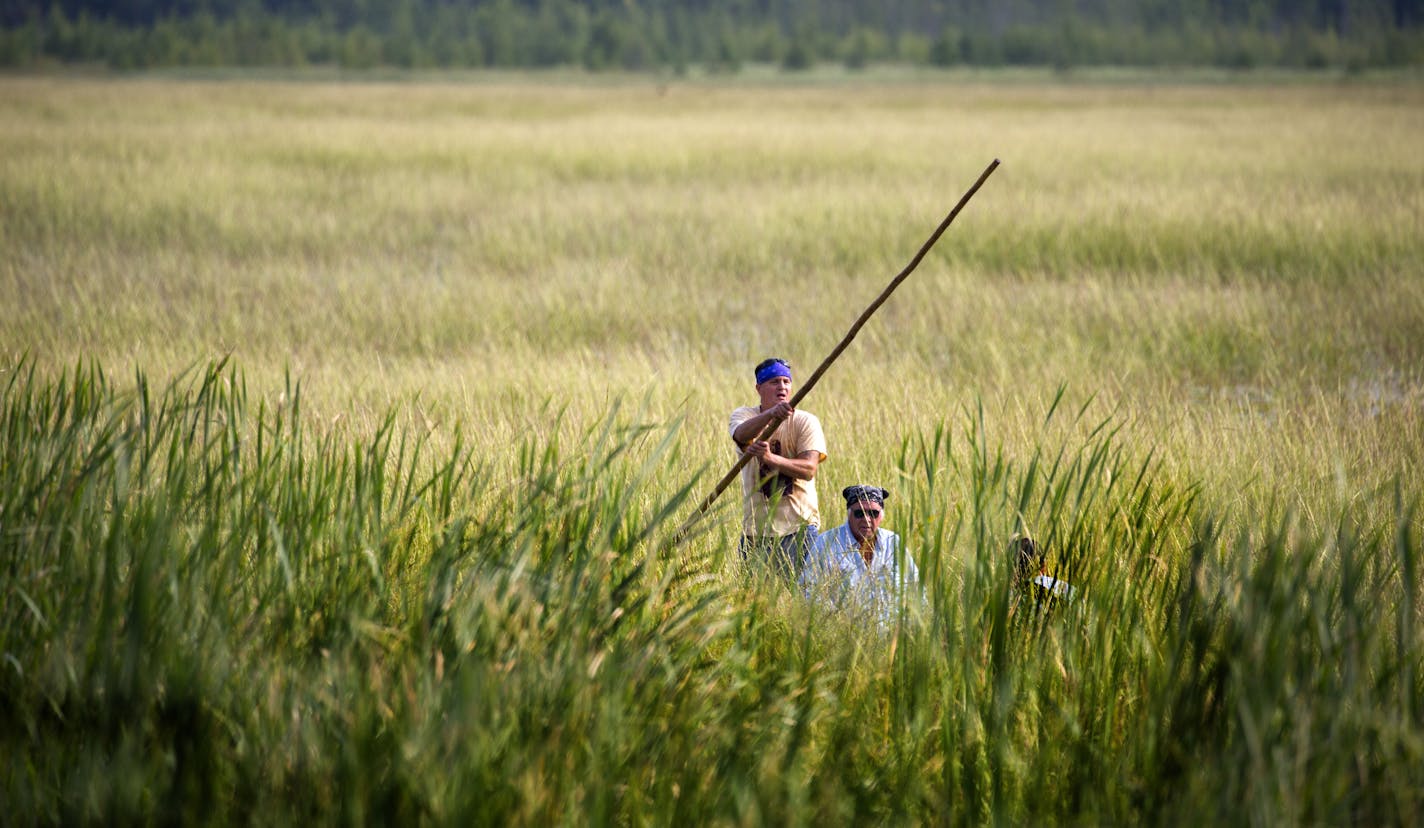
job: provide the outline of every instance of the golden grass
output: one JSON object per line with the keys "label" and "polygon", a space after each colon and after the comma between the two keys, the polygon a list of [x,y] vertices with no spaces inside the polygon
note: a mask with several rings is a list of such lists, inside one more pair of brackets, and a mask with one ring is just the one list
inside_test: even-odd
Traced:
{"label": "golden grass", "polygon": [[1424,87],[1410,83],[1072,83],[912,80],[894,83],[541,82],[504,77],[462,82],[346,83],[0,79],[0,284],[0,350],[54,367],[92,358],[116,374],[139,368],[158,376],[230,352],[259,394],[277,394],[285,370],[301,381],[316,420],[368,431],[391,402],[407,403],[410,420],[446,435],[458,422],[496,463],[561,409],[571,430],[598,419],[614,399],[645,400],[649,419],[687,418],[683,462],[720,472],[730,460],[725,412],[752,399],[750,364],[770,353],[790,358],[806,377],[991,158],[1004,163],[915,276],[877,316],[805,404],[826,422],[832,449],[822,492],[859,480],[887,480],[902,438],[960,423],[981,400],[989,429],[1009,446],[1030,444],[1058,387],[1067,386],[1065,406],[1124,413],[1133,439],[1223,501],[1257,504],[1284,488],[1309,511],[1359,498],[1397,478],[1417,492],[1424,383],[1424,155]]}

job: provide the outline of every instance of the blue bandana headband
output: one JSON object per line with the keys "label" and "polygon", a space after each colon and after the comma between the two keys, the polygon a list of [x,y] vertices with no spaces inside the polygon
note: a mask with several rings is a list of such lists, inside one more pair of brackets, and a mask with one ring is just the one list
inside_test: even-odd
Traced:
{"label": "blue bandana headband", "polygon": [[756,385],[759,385],[768,380],[777,377],[782,377],[791,378],[791,370],[785,363],[779,362],[774,362],[755,372]]}

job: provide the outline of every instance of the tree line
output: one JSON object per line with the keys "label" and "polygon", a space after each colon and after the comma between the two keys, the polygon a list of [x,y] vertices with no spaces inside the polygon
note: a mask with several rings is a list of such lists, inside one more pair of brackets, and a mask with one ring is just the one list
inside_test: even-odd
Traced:
{"label": "tree line", "polygon": [[1179,66],[1341,68],[1424,66],[1424,0],[643,0],[203,0],[0,0],[0,67],[31,68],[57,64],[93,64],[124,70],[161,67],[334,65],[346,68],[530,68],[579,66],[592,70],[736,71],[748,63],[771,63],[793,71],[833,60],[854,69],[881,62],[942,66]]}

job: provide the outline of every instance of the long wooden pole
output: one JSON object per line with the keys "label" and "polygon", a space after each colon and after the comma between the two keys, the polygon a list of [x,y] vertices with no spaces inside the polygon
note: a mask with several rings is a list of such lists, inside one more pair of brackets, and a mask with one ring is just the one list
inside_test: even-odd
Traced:
{"label": "long wooden pole", "polygon": [[[874,313],[915,269],[969,201],[999,165],[999,159],[994,159],[924,243],[909,263],[859,316],[839,343],[800,387],[788,402],[793,409],[809,393],[821,377],[843,352]],[[724,476],[678,529],[673,537],[674,546],[680,544],[694,525],[706,512],[750,460],[751,455],[744,452],[735,464]],[[781,420],[777,419],[768,423],[756,440],[767,440],[780,424]]]}

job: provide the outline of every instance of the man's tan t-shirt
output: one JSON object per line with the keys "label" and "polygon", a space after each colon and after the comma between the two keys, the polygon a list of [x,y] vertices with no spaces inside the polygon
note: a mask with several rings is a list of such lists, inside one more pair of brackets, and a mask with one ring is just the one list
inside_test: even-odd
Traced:
{"label": "man's tan t-shirt", "polygon": [[[807,524],[820,525],[817,491],[813,480],[801,480],[772,472],[768,478],[757,460],[752,458],[742,469],[741,478],[743,493],[743,533],[752,536],[782,536],[791,534]],[[806,451],[817,451],[820,463],[826,460],[826,440],[818,418],[807,412],[798,410],[781,423],[770,439],[773,453],[787,458],[796,458]],[[747,406],[732,411],[729,430],[733,435],[741,424],[760,413],[759,407]],[[743,447],[738,445],[736,449],[739,457]],[[773,502],[776,510],[769,515]]]}

